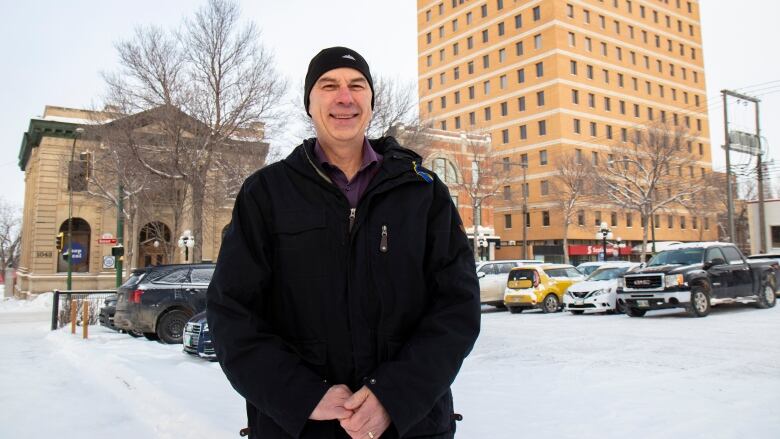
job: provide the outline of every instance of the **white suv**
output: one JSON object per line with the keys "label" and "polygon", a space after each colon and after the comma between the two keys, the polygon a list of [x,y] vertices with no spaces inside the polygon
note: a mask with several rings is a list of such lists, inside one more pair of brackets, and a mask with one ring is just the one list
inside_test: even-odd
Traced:
{"label": "white suv", "polygon": [[495,260],[493,261],[482,261],[477,263],[476,269],[480,287],[480,299],[481,303],[503,308],[504,291],[507,282],[509,271],[513,268],[518,267],[524,264],[537,264],[541,261],[531,260]]}

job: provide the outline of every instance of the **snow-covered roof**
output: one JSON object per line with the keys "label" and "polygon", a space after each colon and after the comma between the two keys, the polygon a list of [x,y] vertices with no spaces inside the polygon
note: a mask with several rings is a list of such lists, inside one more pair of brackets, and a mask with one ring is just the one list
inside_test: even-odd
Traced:
{"label": "snow-covered roof", "polygon": [[95,125],[105,123],[111,121],[112,119],[101,120],[80,118],[74,117],[60,116],[47,115],[47,116],[31,118],[37,120],[57,122],[70,123],[82,125]]}
{"label": "snow-covered roof", "polygon": [[682,243],[671,245],[663,250],[668,250],[684,248],[706,248],[717,245],[734,245],[726,242],[712,241],[707,242],[692,242]]}

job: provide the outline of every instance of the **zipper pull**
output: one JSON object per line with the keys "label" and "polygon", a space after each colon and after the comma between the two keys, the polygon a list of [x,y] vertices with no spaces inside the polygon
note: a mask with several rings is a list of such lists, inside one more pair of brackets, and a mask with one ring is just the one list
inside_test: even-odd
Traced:
{"label": "zipper pull", "polygon": [[356,216],[356,208],[352,208],[350,209],[349,220],[349,232],[351,233],[355,220]]}
{"label": "zipper pull", "polygon": [[388,251],[388,236],[387,225],[382,225],[381,237],[380,246],[380,252],[385,253]]}

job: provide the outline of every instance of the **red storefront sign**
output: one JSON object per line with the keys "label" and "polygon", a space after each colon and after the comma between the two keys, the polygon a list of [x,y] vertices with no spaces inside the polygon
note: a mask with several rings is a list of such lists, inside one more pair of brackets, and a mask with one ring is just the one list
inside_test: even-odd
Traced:
{"label": "red storefront sign", "polygon": [[[570,245],[568,254],[571,256],[584,256],[597,255],[603,253],[603,245]],[[607,255],[614,255],[617,250],[619,255],[625,255],[623,256],[631,255],[631,249],[629,246],[619,247],[608,244],[607,247]]]}

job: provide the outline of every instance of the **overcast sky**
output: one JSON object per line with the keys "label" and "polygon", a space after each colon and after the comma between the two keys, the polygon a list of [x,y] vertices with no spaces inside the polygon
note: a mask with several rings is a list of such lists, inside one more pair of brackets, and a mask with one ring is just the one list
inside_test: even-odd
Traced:
{"label": "overcast sky", "polygon": [[[0,55],[3,59],[0,77],[0,197],[22,206],[24,190],[23,173],[18,166],[18,156],[23,134],[28,128],[30,118],[41,115],[45,105],[85,108],[96,106],[101,100],[103,85],[100,73],[116,68],[115,42],[129,37],[136,26],[151,24],[174,27],[205,1],[186,0],[117,2],[100,0],[34,1],[8,2],[3,5],[4,19],[0,31]],[[374,74],[415,81],[417,73],[416,0],[336,0],[322,1],[287,0],[283,1],[241,1],[243,17],[255,21],[261,30],[264,44],[274,52],[279,70],[288,80],[292,88],[302,87],[308,60],[322,48],[337,45],[349,46],[365,56]],[[780,162],[780,53],[775,45],[780,41],[780,28],[776,21],[780,14],[780,1],[742,0],[738,4],[714,0],[701,0],[705,69],[715,170],[724,170],[721,90],[725,88],[760,97],[762,132],[769,142],[769,158]],[[734,102],[729,117],[735,128],[753,131],[753,109]],[[748,163],[747,157],[737,156],[732,161],[738,165]],[[771,173],[780,178],[780,165],[770,167]]]}

